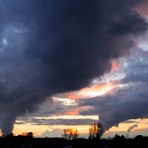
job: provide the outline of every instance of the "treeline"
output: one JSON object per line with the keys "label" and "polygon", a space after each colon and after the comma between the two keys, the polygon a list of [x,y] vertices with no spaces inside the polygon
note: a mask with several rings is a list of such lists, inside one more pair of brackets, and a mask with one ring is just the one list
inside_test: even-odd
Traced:
{"label": "treeline", "polygon": [[71,139],[57,138],[33,138],[33,134],[31,133],[26,134],[28,135],[22,136],[23,135],[18,136],[14,136],[11,134],[0,138],[0,148],[88,148],[123,148],[148,148],[148,137],[144,137],[139,135],[132,139],[126,138],[124,136],[120,136],[116,135],[114,138],[110,139],[97,139],[99,138],[87,139],[80,138],[69,140]]}

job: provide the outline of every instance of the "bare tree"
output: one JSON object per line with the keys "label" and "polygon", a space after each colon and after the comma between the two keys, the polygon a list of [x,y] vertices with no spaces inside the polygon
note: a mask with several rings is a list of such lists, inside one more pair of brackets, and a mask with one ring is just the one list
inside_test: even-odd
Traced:
{"label": "bare tree", "polygon": [[73,135],[73,139],[77,139],[79,136],[78,130],[76,129],[75,128]]}
{"label": "bare tree", "polygon": [[100,139],[101,135],[102,137],[103,131],[103,127],[101,123],[94,123],[94,125],[93,123],[89,129],[89,138],[92,139],[97,139],[95,138]]}
{"label": "bare tree", "polygon": [[77,139],[79,135],[78,132],[78,130],[76,129],[65,129],[64,128],[63,133],[62,135],[64,139],[69,140]]}

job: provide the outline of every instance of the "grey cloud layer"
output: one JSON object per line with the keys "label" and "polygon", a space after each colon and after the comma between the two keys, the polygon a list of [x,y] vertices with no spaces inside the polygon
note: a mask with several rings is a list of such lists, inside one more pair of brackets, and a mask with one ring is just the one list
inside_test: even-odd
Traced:
{"label": "grey cloud layer", "polygon": [[59,119],[37,119],[31,118],[27,120],[22,121],[24,120],[20,120],[19,122],[16,122],[16,124],[21,124],[30,123],[34,125],[50,125],[48,126],[57,125],[90,125],[94,123],[98,122],[98,120],[88,119],[61,119],[63,118]]}
{"label": "grey cloud layer", "polygon": [[126,121],[130,119],[142,118],[146,118],[148,116],[148,112],[147,108],[148,104],[148,61],[147,59],[148,51],[138,50],[136,52],[132,54],[128,61],[128,66],[126,66],[123,70],[126,74],[125,78],[122,79],[120,83],[124,85],[126,84],[126,87],[121,88],[117,88],[113,93],[102,97],[98,97],[94,99],[93,98],[86,100],[84,101],[86,102],[80,101],[80,106],[83,105],[91,105],[95,108],[92,110],[86,111],[81,113],[84,114],[94,114],[99,113],[101,119],[103,123],[105,128],[107,129],[124,121]]}

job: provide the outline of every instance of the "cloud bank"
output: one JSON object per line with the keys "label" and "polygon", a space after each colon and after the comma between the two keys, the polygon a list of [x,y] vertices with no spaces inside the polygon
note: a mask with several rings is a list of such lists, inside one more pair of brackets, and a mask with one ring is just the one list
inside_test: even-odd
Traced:
{"label": "cloud bank", "polygon": [[128,60],[124,60],[123,64],[123,68],[118,71],[126,73],[125,77],[120,80],[119,79],[119,83],[112,93],[102,96],[85,100],[85,103],[83,100],[79,100],[79,106],[91,106],[94,108],[91,110],[83,111],[80,113],[85,114],[92,114],[99,113],[101,119],[104,125],[104,128],[107,129],[111,128],[112,126],[117,125],[122,122],[132,119],[144,118],[148,117],[148,112],[147,108],[148,102],[148,72],[148,61],[147,59],[148,51],[144,51],[140,49],[137,49],[129,58]]}
{"label": "cloud bank", "polygon": [[[54,94],[79,89],[87,85],[92,78],[101,76],[105,73],[110,71],[111,67],[111,60],[119,57],[128,55],[130,51],[135,45],[134,38],[146,31],[147,25],[145,21],[133,8],[140,0],[114,0],[110,1],[106,0],[61,0],[28,0],[24,1],[16,0],[6,0],[4,1],[0,0],[0,114],[1,120],[0,127],[5,135],[13,130],[13,124],[18,116],[25,114],[27,112],[31,112],[35,110],[39,104]],[[116,110],[111,110],[113,116],[115,111]],[[117,108],[121,106],[119,101]]]}

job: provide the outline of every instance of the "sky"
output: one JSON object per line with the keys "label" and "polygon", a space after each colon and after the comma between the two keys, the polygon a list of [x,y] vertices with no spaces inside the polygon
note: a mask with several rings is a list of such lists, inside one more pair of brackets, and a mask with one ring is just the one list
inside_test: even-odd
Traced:
{"label": "sky", "polygon": [[148,112],[147,108],[148,102],[148,50],[147,41],[148,33],[147,29],[148,25],[148,0],[86,0],[62,0],[45,0],[41,2],[40,0],[28,0],[24,1],[18,0],[6,0],[4,1],[0,0],[0,128],[2,133],[7,134],[11,132],[17,135],[32,131],[36,137],[61,137],[64,128],[70,128],[78,129],[81,137],[87,137],[90,125],[99,121],[103,124],[104,130],[104,137],[111,137],[118,133],[130,137],[140,134],[148,137]]}

